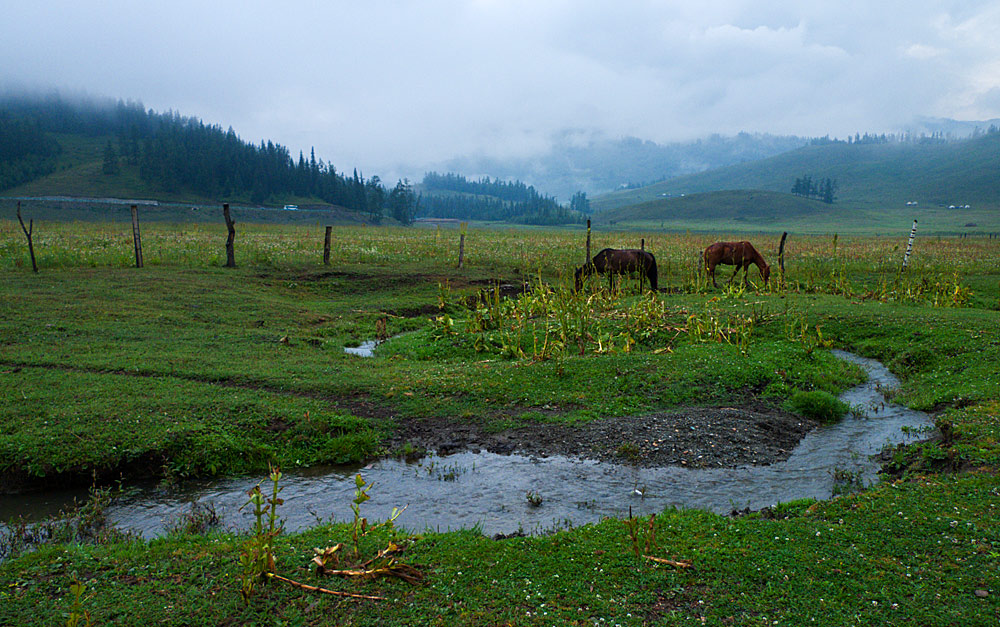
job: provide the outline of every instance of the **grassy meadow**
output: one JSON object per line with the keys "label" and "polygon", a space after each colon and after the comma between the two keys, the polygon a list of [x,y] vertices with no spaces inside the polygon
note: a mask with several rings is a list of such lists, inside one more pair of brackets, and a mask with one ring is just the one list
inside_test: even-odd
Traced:
{"label": "grassy meadow", "polygon": [[[585,235],[579,231],[472,229],[466,237],[464,266],[456,269],[459,233],[456,229],[334,227],[330,265],[323,265],[323,226],[237,223],[236,268],[225,268],[225,224],[152,222],[141,225],[145,268],[135,269],[130,223],[36,220],[33,239],[40,272],[34,274],[18,221],[0,218],[0,485],[6,489],[125,477],[183,478],[251,473],[266,477],[270,463],[283,468],[362,461],[388,454],[393,432],[405,421],[441,417],[501,431],[540,421],[573,424],[691,405],[738,404],[752,398],[784,407],[799,391],[836,393],[861,380],[861,372],[828,354],[830,346],[881,359],[903,380],[894,401],[932,412],[943,437],[890,453],[884,483],[823,502],[797,502],[736,518],[671,509],[649,519],[610,520],[541,537],[491,540],[474,531],[441,533],[387,526],[367,530],[360,485],[355,524],[325,525],[301,534],[267,533],[267,498],[260,497],[262,529],[244,534],[179,525],[168,537],[145,542],[98,528],[99,505],[86,509],[50,543],[0,562],[0,622],[99,624],[454,625],[774,625],[994,624],[1000,610],[1000,374],[1000,240],[918,236],[908,270],[899,271],[907,237],[788,236],[783,277],[774,267],[770,286],[726,284],[730,270],[720,268],[718,289],[697,272],[698,252],[713,241],[743,235],[595,231],[591,248],[644,246],[658,257],[660,294],[640,293],[633,279],[614,287],[594,277],[580,294],[572,292],[572,269],[583,262]],[[341,567],[417,568],[423,577],[417,586],[395,577],[321,577],[310,565],[314,547],[330,547],[344,542]],[[382,598],[375,600],[313,593],[256,576],[267,570],[312,586]],[[491,285],[526,282],[535,289],[511,301],[490,297]],[[346,354],[343,347],[391,336],[370,360]],[[777,237],[750,238],[775,267]]]}
{"label": "grassy meadow", "polygon": [[595,215],[595,224],[630,230],[677,231],[692,230],[705,232],[764,233],[771,237],[784,231],[800,234],[833,234],[894,239],[909,232],[914,219],[918,221],[918,235],[934,237],[996,238],[1000,231],[1000,212],[994,204],[981,204],[974,207],[949,209],[947,205],[927,204],[913,207],[894,201],[861,201],[827,204],[815,199],[807,199],[780,192],[753,190],[730,190],[693,194],[680,197],[662,198],[608,210]]}

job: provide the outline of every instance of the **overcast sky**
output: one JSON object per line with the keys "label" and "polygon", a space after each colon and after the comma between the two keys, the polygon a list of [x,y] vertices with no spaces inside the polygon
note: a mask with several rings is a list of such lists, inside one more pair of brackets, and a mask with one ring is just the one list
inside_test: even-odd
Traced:
{"label": "overcast sky", "polygon": [[708,0],[675,2],[510,0],[390,2],[363,0],[315,2],[78,0],[74,2],[5,2],[0,23],[0,87],[55,88],[67,93],[137,100],[158,111],[170,109],[233,129],[245,140],[271,139],[297,152],[315,146],[317,156],[345,171],[357,166],[367,174],[422,173],[425,166],[461,155],[527,156],[546,148],[553,134],[566,129],[616,138],[627,135],[662,142],[743,131],[816,136],[894,130],[919,115],[969,119],[1000,118],[1000,2],[909,0]]}

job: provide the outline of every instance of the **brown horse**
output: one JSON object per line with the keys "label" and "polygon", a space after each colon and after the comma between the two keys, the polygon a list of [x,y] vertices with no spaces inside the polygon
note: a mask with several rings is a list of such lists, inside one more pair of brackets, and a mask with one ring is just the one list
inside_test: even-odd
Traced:
{"label": "brown horse", "polygon": [[712,277],[713,286],[718,287],[715,280],[715,267],[720,264],[737,266],[730,281],[734,278],[740,269],[744,269],[744,283],[747,282],[748,267],[752,264],[757,265],[766,286],[770,272],[770,267],[759,252],[747,240],[738,242],[717,242],[706,248],[703,254],[704,261],[708,274]]}
{"label": "brown horse", "polygon": [[648,278],[653,292],[658,290],[656,261],[654,256],[647,251],[635,249],[618,249],[606,248],[597,253],[588,264],[576,269],[575,274],[575,286],[578,291],[582,288],[583,279],[594,273],[614,275],[620,275],[632,272],[638,272],[640,276],[640,291],[642,287],[643,278]]}

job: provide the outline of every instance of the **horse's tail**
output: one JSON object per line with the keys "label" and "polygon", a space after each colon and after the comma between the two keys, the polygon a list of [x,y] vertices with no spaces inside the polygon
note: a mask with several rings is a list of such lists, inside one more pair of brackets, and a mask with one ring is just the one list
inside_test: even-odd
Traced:
{"label": "horse's tail", "polygon": [[650,283],[651,289],[654,291],[658,291],[658,278],[657,267],[655,257],[649,252],[649,266],[646,272]]}

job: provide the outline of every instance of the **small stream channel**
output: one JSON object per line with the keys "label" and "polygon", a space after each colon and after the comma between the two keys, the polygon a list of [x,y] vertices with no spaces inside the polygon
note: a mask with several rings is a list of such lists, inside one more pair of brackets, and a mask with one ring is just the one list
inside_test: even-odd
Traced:
{"label": "small stream channel", "polygon": [[[934,423],[926,414],[888,403],[879,390],[895,388],[899,381],[879,362],[836,350],[835,355],[862,366],[870,380],[843,393],[840,399],[865,411],[863,416],[848,415],[836,424],[820,427],[806,435],[787,461],[772,465],[723,469],[645,468],[557,456],[543,458],[468,452],[444,456],[430,455],[414,462],[386,458],[365,467],[316,468],[286,475],[281,480],[283,504],[278,510],[290,532],[331,520],[349,521],[356,472],[375,485],[361,511],[371,521],[386,519],[393,507],[409,506],[396,523],[412,531],[478,528],[483,534],[537,533],[595,522],[605,517],[627,517],[630,507],[635,515],[659,512],[665,508],[697,508],[722,513],[745,508],[756,509],[802,498],[828,499],[835,489],[835,472],[846,473],[868,484],[877,480],[878,462],[871,457],[887,446],[927,437]],[[109,508],[109,517],[118,527],[137,530],[146,538],[160,535],[195,503],[212,505],[226,528],[248,528],[252,516],[242,506],[255,480],[239,478],[218,481],[186,483],[179,488],[140,485]],[[0,496],[0,521],[17,515],[38,516],[66,501],[69,495]],[[542,499],[539,506],[528,502],[529,491]]]}

